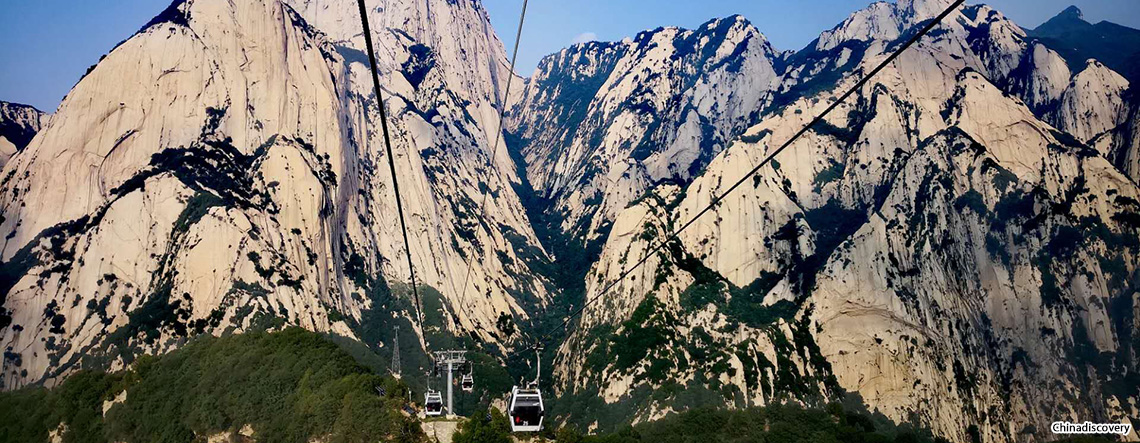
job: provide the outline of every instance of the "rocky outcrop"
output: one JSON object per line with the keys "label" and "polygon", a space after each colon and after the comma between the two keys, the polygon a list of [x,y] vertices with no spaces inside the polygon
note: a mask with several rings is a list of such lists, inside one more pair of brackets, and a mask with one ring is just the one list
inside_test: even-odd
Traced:
{"label": "rocky outcrop", "polygon": [[1068,88],[1060,95],[1057,109],[1048,115],[1048,119],[1056,123],[1057,127],[1074,136],[1082,142],[1089,142],[1122,124],[1128,114],[1128,105],[1123,98],[1129,87],[1127,80],[1095,60],[1089,60],[1087,66],[1073,77]]}
{"label": "rocky outcrop", "polygon": [[0,101],[0,167],[7,163],[12,156],[26,147],[32,139],[50,120],[50,115],[30,106]]}
{"label": "rocky outcrop", "polygon": [[[356,338],[372,345],[386,340],[387,323],[402,323],[422,337],[427,332],[411,321],[417,308],[407,288],[407,269],[379,122],[354,2],[342,2],[344,17],[295,1],[300,12],[277,0],[188,0],[176,3],[105,57],[66,97],[52,123],[3,169],[0,231],[5,233],[0,307],[3,389],[53,379],[79,367],[119,367],[140,353],[169,350],[195,334],[270,328],[286,323]],[[505,149],[492,150],[506,69],[505,57],[479,3],[438,1],[430,5],[385,3],[387,11],[401,10],[404,18],[377,28],[381,71],[416,268],[431,334],[468,335],[509,348],[512,317],[524,321],[550,299],[546,283],[531,272],[528,263],[547,260],[513,191],[515,167]],[[425,7],[448,27],[427,26]],[[494,196],[482,214],[476,204],[485,193]],[[473,261],[469,289],[462,288],[468,263]],[[396,15],[375,13],[379,20],[397,20]]]}
{"label": "rocky outcrop", "polygon": [[602,239],[618,213],[652,186],[666,181],[686,183],[750,123],[754,122],[776,79],[780,56],[757,29],[739,15],[708,22],[693,30],[665,28],[639,33],[635,38],[613,43],[590,42],[576,45],[544,58],[512,109],[511,130],[520,140],[517,152],[526,165],[526,174],[537,195],[550,200],[551,210],[561,214],[561,229],[592,241]]}
{"label": "rocky outcrop", "polygon": [[[621,42],[579,44],[546,58],[531,79],[514,78],[481,4],[446,0],[369,2],[384,94],[417,275],[423,279],[418,306],[407,285],[407,266],[355,1],[187,0],[176,3],[113,51],[77,84],[54,116],[0,172],[0,348],[0,389],[48,382],[81,367],[122,367],[139,354],[167,351],[191,337],[294,325],[373,343],[390,343],[389,326],[403,325],[428,344],[467,335],[493,352],[507,352],[550,321],[545,316],[593,299],[557,353],[554,376],[562,416],[604,429],[696,406],[747,406],[789,401],[820,404],[850,393],[896,421],[913,421],[955,441],[1041,439],[1053,419],[1117,421],[1139,418],[1135,330],[1140,236],[1140,118],[1127,80],[1100,61],[1074,65],[1060,51],[984,5],[966,6],[942,24],[726,199],[719,196],[901,44],[901,38],[948,6],[951,0],[911,0],[872,4],[796,53],[779,53],[741,16],[713,20],[694,30],[660,28]],[[716,198],[713,210],[658,253],[647,252]],[[559,236],[597,247],[575,263],[561,262],[573,245],[549,242]],[[553,284],[580,265],[590,267],[572,288]],[[427,364],[421,352],[403,354],[408,368]],[[499,112],[510,105],[510,120],[500,135]],[[617,277],[642,260],[646,264],[623,281]]]}
{"label": "rocky outcrop", "polygon": [[[846,34],[848,40],[816,44],[789,58],[788,72],[767,112],[687,186],[660,186],[619,215],[599,260],[587,276],[587,297],[601,300],[587,309],[576,330],[560,349],[555,378],[565,397],[602,397],[590,409],[645,420],[699,404],[754,405],[791,400],[814,404],[850,391],[895,420],[914,420],[955,441],[1006,441],[1012,437],[1046,438],[1043,424],[1061,417],[1115,421],[1136,419],[1137,385],[1117,382],[1135,376],[1132,306],[1137,292],[1139,188],[1104,154],[1119,149],[1108,141],[1103,152],[1041,120],[1048,114],[1018,97],[1069,101],[1086,113],[1104,103],[1076,91],[1083,87],[1058,69],[1028,70],[1025,61],[1053,67],[1047,48],[1037,48],[1021,39],[1018,28],[982,5],[952,16],[790,148],[659,253],[646,259],[646,251],[695,215],[833,101],[898,44],[891,38],[860,40],[863,30],[891,29],[923,5],[905,3],[876,4],[820,38],[821,43]],[[623,281],[616,278],[645,257],[646,264]],[[836,79],[825,66],[845,68]]]}

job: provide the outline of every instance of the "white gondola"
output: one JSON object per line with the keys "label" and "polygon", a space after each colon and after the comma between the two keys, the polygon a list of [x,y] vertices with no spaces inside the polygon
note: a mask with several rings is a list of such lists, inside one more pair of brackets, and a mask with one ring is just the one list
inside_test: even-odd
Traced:
{"label": "white gondola", "polygon": [[542,430],[542,425],[545,413],[542,396],[537,386],[530,386],[521,389],[513,386],[509,412],[512,432],[538,432]]}
{"label": "white gondola", "polygon": [[474,383],[473,380],[473,376],[470,374],[463,374],[461,381],[461,389],[465,392],[473,392]]}
{"label": "white gondola", "polygon": [[429,390],[425,395],[425,407],[424,412],[426,416],[441,416],[443,413],[443,399],[441,393],[437,391]]}
{"label": "white gondola", "polygon": [[539,388],[539,379],[541,372],[541,349],[536,347],[537,359],[537,374],[535,380],[523,388],[513,386],[508,411],[512,432],[538,432],[542,430],[542,425],[545,414],[545,409],[541,392]]}

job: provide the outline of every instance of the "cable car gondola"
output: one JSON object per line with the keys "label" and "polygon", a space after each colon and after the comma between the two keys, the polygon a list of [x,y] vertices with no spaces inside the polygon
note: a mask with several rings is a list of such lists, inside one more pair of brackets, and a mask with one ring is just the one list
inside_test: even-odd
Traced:
{"label": "cable car gondola", "polygon": [[539,388],[539,377],[541,373],[541,349],[535,349],[538,355],[537,366],[538,371],[534,382],[530,383],[525,387],[513,386],[508,411],[512,432],[541,432],[545,411],[542,394]]}
{"label": "cable car gondola", "polygon": [[462,391],[470,393],[473,392],[474,385],[473,372],[473,367],[471,361],[466,361],[462,366],[463,374],[460,381],[460,384]]}
{"label": "cable car gondola", "polygon": [[541,393],[537,387],[533,385],[521,389],[517,386],[513,387],[510,406],[510,414],[512,432],[538,432],[542,430],[542,424],[545,412]]}
{"label": "cable car gondola", "polygon": [[441,416],[443,409],[443,401],[441,393],[430,389],[425,395],[425,408],[424,412],[426,416]]}

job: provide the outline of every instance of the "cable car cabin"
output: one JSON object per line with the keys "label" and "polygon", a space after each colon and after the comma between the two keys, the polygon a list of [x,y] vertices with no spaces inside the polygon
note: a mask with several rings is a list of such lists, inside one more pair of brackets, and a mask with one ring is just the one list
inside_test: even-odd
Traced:
{"label": "cable car cabin", "polygon": [[436,391],[428,391],[425,395],[425,406],[424,410],[425,416],[442,416],[443,402],[442,395]]}
{"label": "cable car cabin", "polygon": [[511,400],[509,410],[512,432],[539,432],[542,428],[542,423],[545,413],[542,397],[537,387],[520,388],[516,385],[512,390]]}
{"label": "cable car cabin", "polygon": [[461,389],[465,392],[472,392],[474,387],[473,376],[470,374],[464,374],[461,380]]}

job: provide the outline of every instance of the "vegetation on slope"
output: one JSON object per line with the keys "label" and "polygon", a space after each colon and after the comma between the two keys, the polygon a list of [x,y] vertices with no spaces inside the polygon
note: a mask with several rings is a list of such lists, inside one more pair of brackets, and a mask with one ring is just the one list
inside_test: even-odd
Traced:
{"label": "vegetation on slope", "polygon": [[896,425],[881,415],[871,415],[857,408],[848,408],[839,403],[832,403],[825,409],[810,409],[789,405],[775,405],[737,410],[699,409],[672,415],[657,421],[645,423],[608,434],[584,436],[568,429],[557,431],[556,438],[557,443],[685,443],[698,441],[710,443],[759,442],[900,442],[945,442],[945,439],[932,436],[929,431],[914,428],[909,425]]}
{"label": "vegetation on slope", "polygon": [[[414,399],[420,401],[425,390],[429,387],[439,390],[446,390],[446,373],[436,377],[428,374],[435,363],[416,340],[413,323],[415,312],[410,286],[402,283],[388,284],[380,278],[369,283],[370,287],[366,294],[372,301],[371,308],[363,312],[360,321],[345,316],[346,321],[359,339],[332,335],[328,337],[361,364],[380,374],[389,371],[392,362],[395,326],[399,326],[402,381],[414,394]],[[424,315],[424,334],[429,350],[468,349],[467,357],[475,381],[474,392],[460,392],[457,384],[454,399],[456,413],[465,416],[477,410],[484,409],[496,398],[510,391],[515,379],[494,355],[499,352],[494,346],[479,342],[472,336],[452,328],[459,320],[448,321],[447,316],[453,315],[454,309],[437,289],[423,284],[418,288]],[[455,372],[456,383],[463,373]],[[394,319],[393,312],[400,313]]]}
{"label": "vegetation on slope", "polygon": [[[905,424],[897,425],[881,414],[872,414],[854,403],[859,398],[851,396],[852,404],[831,403],[825,408],[804,408],[799,406],[779,404],[735,410],[704,408],[673,414],[659,420],[624,427],[614,432],[585,435],[572,426],[549,427],[540,436],[547,441],[551,439],[556,443],[689,443],[698,441],[707,443],[766,442],[808,442],[945,443],[946,439],[932,435],[930,431]],[[492,409],[474,415],[461,424],[453,439],[453,443],[511,443],[509,419],[497,410]]]}
{"label": "vegetation on slope", "polygon": [[[205,336],[167,355],[140,358],[129,370],[117,373],[79,372],[53,389],[31,388],[0,394],[0,441],[46,442],[50,432],[63,429],[63,442],[187,442],[203,440],[205,436],[237,432],[248,424],[253,430],[255,442],[306,442],[318,439],[328,442],[422,442],[425,438],[414,419],[401,413],[407,393],[403,384],[391,378],[375,376],[335,344],[318,335],[295,327],[274,333],[257,332],[220,338]],[[105,402],[120,400],[104,412]]]}
{"label": "vegetation on slope", "polygon": [[492,408],[473,415],[461,424],[452,439],[452,443],[512,443],[509,418],[496,409]]}

